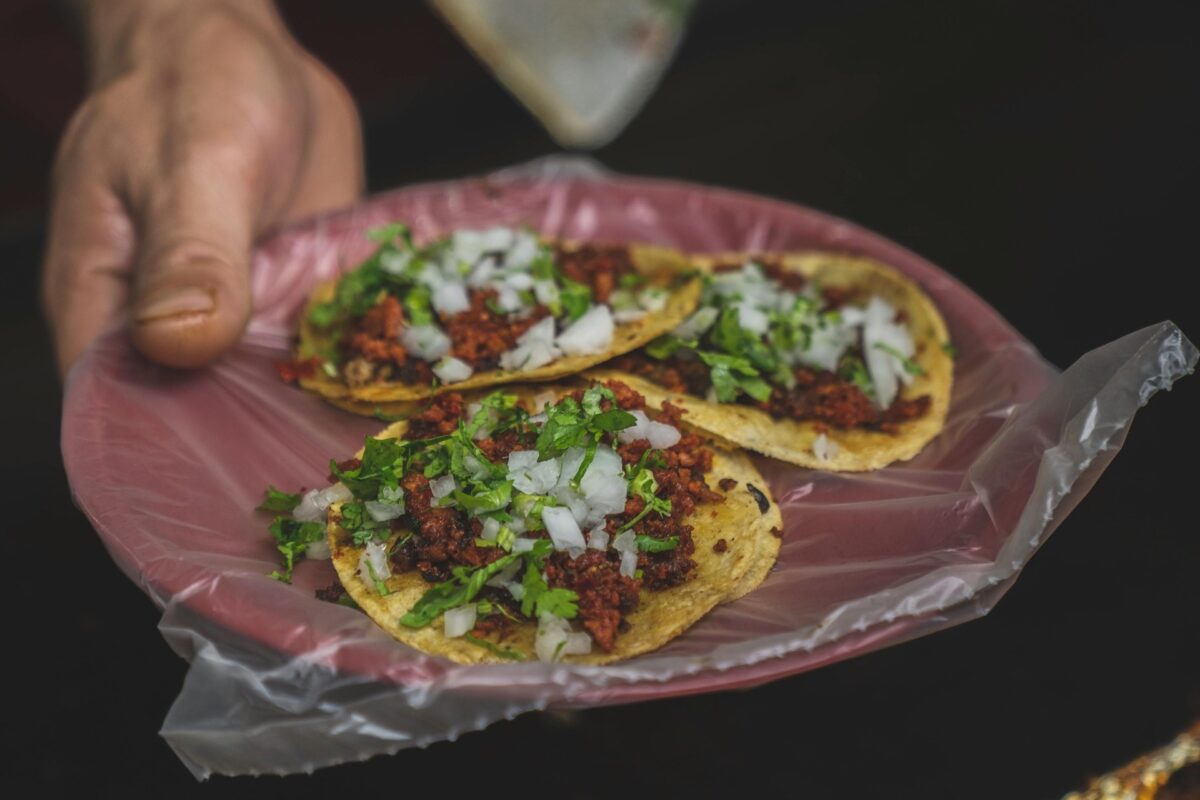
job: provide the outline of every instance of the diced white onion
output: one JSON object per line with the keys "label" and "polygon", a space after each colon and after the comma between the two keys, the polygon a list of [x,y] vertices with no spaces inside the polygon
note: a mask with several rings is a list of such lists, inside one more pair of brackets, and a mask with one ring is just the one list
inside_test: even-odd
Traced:
{"label": "diced white onion", "polygon": [[527,494],[539,495],[548,493],[559,481],[561,469],[561,462],[557,457],[542,462],[538,461],[539,456],[536,450],[516,451],[510,453],[508,461],[508,474],[516,489]]}
{"label": "diced white onion", "polygon": [[769,326],[768,316],[748,301],[741,301],[736,306],[739,325],[744,329],[759,335],[765,334]]}
{"label": "diced white onion", "polygon": [[461,283],[445,283],[436,289],[432,298],[432,305],[442,316],[448,317],[471,308],[466,289]]}
{"label": "diced white onion", "polygon": [[305,553],[306,557],[313,560],[328,560],[331,556],[327,540],[322,538],[308,544]]}
{"label": "diced white onion", "polygon": [[374,591],[379,591],[375,581],[384,581],[391,576],[390,564],[387,555],[387,549],[385,543],[369,542],[364,548],[359,560],[358,569],[358,574],[361,580]]}
{"label": "diced white onion", "polygon": [[524,594],[524,588],[523,584],[515,582],[510,582],[503,588],[507,589],[513,598],[518,601],[522,601]]}
{"label": "diced white onion", "polygon": [[444,634],[450,638],[461,637],[472,629],[475,625],[477,613],[475,603],[469,604],[445,611],[443,619]]}
{"label": "diced white onion", "polygon": [[381,269],[385,272],[395,275],[399,275],[404,273],[405,269],[411,261],[413,254],[408,250],[394,251],[385,252],[381,257],[379,263]]}
{"label": "diced white onion", "polygon": [[325,522],[327,518],[326,513],[329,506],[335,502],[345,502],[351,500],[353,496],[349,489],[341,483],[337,483],[320,490],[312,490],[305,494],[300,502],[293,511],[292,515],[295,519],[308,522],[315,521]]}
{"label": "diced white onion", "polygon": [[[904,368],[903,358],[912,358],[915,351],[914,343],[906,328],[894,322],[895,310],[890,304],[878,297],[873,297],[865,310],[862,337],[865,363],[873,385],[879,407],[885,409],[891,405],[898,393],[900,384],[909,384],[912,378]],[[897,355],[887,350],[896,350]]]}
{"label": "diced white onion", "polygon": [[454,492],[457,487],[454,477],[448,474],[430,481],[430,489],[433,500],[438,500]]}
{"label": "diced white onion", "polygon": [[533,286],[535,297],[539,304],[548,306],[553,304],[559,299],[560,295],[559,289],[553,280],[545,279],[539,279],[534,281]]}
{"label": "diced white onion", "polygon": [[678,443],[681,438],[681,433],[672,426],[655,421],[650,421],[647,426],[647,438],[652,448],[659,449],[668,449]]}
{"label": "diced white onion", "polygon": [[610,514],[618,513],[624,509],[627,497],[628,484],[625,478],[621,457],[606,445],[598,446],[592,461],[582,479],[577,492],[570,485],[587,452],[582,448],[571,448],[562,456],[562,469],[557,486],[552,494],[562,503],[568,506],[581,526],[590,528]]}
{"label": "diced white onion", "polygon": [[490,541],[494,541],[497,537],[501,524],[497,519],[489,517],[483,520],[480,538]]}
{"label": "diced white onion", "polygon": [[405,506],[403,502],[399,503],[388,503],[375,500],[367,500],[364,504],[366,510],[369,516],[374,520],[378,522],[386,522],[400,517],[405,511]]}
{"label": "diced white onion", "polygon": [[465,362],[453,356],[445,356],[432,369],[435,375],[444,383],[448,384],[461,382],[470,378],[473,373],[473,368]]}
{"label": "diced white onion", "polygon": [[618,440],[623,443],[628,443],[639,440],[647,440],[653,449],[667,449],[678,443],[681,438],[680,432],[672,426],[652,420],[641,410],[635,410],[630,412],[637,422],[634,426],[621,430],[618,434]]}
{"label": "diced white onion", "polygon": [[607,549],[610,538],[610,535],[605,528],[605,524],[601,523],[587,533],[587,542],[589,548],[603,551]]}
{"label": "diced white onion", "polygon": [[512,552],[517,553],[522,553],[531,551],[533,549],[534,545],[537,540],[532,538],[518,537],[514,539],[512,546]]}
{"label": "diced white onion", "polygon": [[504,279],[506,285],[512,289],[518,291],[525,291],[533,288],[534,282],[532,276],[524,272],[508,273]]}
{"label": "diced white onion", "polygon": [[625,309],[613,311],[613,319],[616,324],[626,324],[632,322],[638,321],[646,317],[649,312],[643,309]]}
{"label": "diced white onion", "polygon": [[665,308],[668,300],[668,293],[663,289],[655,287],[651,287],[643,290],[637,296],[637,301],[641,308],[650,312],[659,312]]}
{"label": "diced white onion", "polygon": [[554,343],[555,325],[553,317],[545,317],[526,331],[517,341],[514,349],[500,355],[500,368],[512,370],[532,370],[556,360],[562,353]]}
{"label": "diced white onion", "polygon": [[839,451],[839,447],[836,443],[829,440],[825,433],[820,433],[814,440],[812,444],[812,451],[818,460],[826,462],[835,457]]}
{"label": "diced white onion", "polygon": [[[555,392],[548,391],[537,394],[533,399],[533,403],[532,410],[541,415],[546,406],[552,404],[557,400],[557,396]],[[545,421],[544,414],[542,421]]]}
{"label": "diced white onion", "polygon": [[504,312],[509,313],[521,310],[525,305],[518,292],[514,287],[506,283],[493,282],[490,286],[496,293],[495,303]]}
{"label": "diced white onion", "polygon": [[579,639],[571,641],[572,631],[570,625],[567,621],[548,613],[543,613],[539,618],[538,627],[535,639],[535,650],[539,660],[546,662],[552,662],[560,660],[562,656],[567,655],[567,647],[572,645],[574,653],[590,652],[590,637],[588,637],[587,650],[582,650],[583,644]]}
{"label": "diced white onion", "polygon": [[545,507],[542,512],[542,520],[556,549],[566,551],[573,557],[581,555],[587,546],[579,526],[569,509],[558,507]]}
{"label": "diced white onion", "polygon": [[592,640],[590,635],[585,632],[572,632],[567,634],[566,642],[561,651],[561,655],[585,655],[590,653],[592,648]]}
{"label": "diced white onion", "polygon": [[711,306],[706,306],[699,309],[686,320],[672,331],[673,335],[681,339],[690,340],[700,338],[715,322],[719,315],[718,308]]}
{"label": "diced white onion", "polygon": [[638,408],[629,412],[636,420],[635,425],[624,429],[618,432],[618,440],[622,443],[626,444],[647,438],[646,430],[650,421],[646,413]]}
{"label": "diced white onion", "polygon": [[851,326],[839,325],[830,323],[823,327],[817,327],[812,334],[809,348],[796,353],[797,360],[801,363],[831,371],[835,371],[842,356],[857,338],[857,329]]}
{"label": "diced white onion", "polygon": [[495,277],[498,271],[496,260],[492,257],[486,257],[480,259],[471,270],[466,278],[466,282],[468,286],[474,289],[480,289],[488,285]]}
{"label": "diced white onion", "polygon": [[638,555],[636,551],[631,552],[627,551],[621,553],[621,559],[619,568],[619,572],[623,577],[633,578],[637,568],[638,559]]}
{"label": "diced white onion", "polygon": [[400,334],[400,340],[408,352],[425,361],[436,361],[446,355],[451,347],[451,340],[441,329],[433,325],[421,325],[403,328]]}
{"label": "diced white onion", "polygon": [[537,257],[539,248],[537,237],[527,231],[517,231],[506,255],[505,264],[507,268],[527,269]]}
{"label": "diced white onion", "polygon": [[590,355],[604,353],[613,342],[614,324],[611,310],[605,305],[597,305],[592,307],[557,337],[556,343],[561,350],[568,355]]}
{"label": "diced white onion", "polygon": [[636,534],[631,530],[626,530],[615,537],[612,542],[612,546],[617,552],[624,553],[632,552],[636,555],[637,551],[636,538]]}

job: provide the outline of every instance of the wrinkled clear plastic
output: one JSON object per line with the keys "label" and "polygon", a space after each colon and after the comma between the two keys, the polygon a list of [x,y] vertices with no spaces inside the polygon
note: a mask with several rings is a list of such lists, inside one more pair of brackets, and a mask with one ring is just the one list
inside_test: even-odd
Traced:
{"label": "wrinkled clear plastic", "polygon": [[[1198,351],[1171,322],[1146,328],[1088,353],[1061,375],[977,296],[921,258],[855,226],[803,208],[729,191],[607,174],[586,161],[551,159],[471,180],[411,187],[373,198],[358,208],[284,231],[258,249],[252,267],[257,310],[243,343],[211,369],[188,374],[157,368],[139,359],[119,331],[101,340],[71,373],[65,402],[62,450],[73,491],[116,562],[163,610],[161,629],[169,644],[192,665],[161,732],[195,775],[296,772],[443,740],[534,709],[590,706],[757,685],[980,617],[993,606],[1038,547],[1086,493],[1120,447],[1135,412],[1153,393],[1194,369]],[[382,424],[336,410],[278,380],[272,362],[286,357],[295,316],[313,284],[353,265],[372,249],[362,232],[395,219],[408,221],[420,238],[465,225],[527,224],[549,234],[585,239],[648,241],[695,251],[828,248],[876,257],[915,278],[942,308],[958,353],[950,414],[942,434],[912,461],[869,474],[827,474],[758,459],[784,513],[785,531],[778,565],[759,590],[708,615],[686,634],[656,652],[605,668],[520,662],[501,666],[458,666],[397,644],[358,611],[315,599],[314,591],[335,580],[329,562],[302,561],[290,586],[265,577],[279,557],[255,508],[267,483],[289,489],[325,485],[329,457],[349,455]]]}

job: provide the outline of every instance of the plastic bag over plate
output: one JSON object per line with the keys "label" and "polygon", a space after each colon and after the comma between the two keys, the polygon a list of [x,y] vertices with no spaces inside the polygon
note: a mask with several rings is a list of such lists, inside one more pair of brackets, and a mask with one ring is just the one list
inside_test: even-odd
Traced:
{"label": "plastic bag over plate", "polygon": [[[749,686],[817,667],[979,617],[997,601],[1036,549],[1089,489],[1120,447],[1135,412],[1152,394],[1194,368],[1198,352],[1174,325],[1164,322],[1095,349],[1060,375],[986,304],[958,282],[912,253],[855,226],[797,206],[725,190],[611,175],[583,161],[551,159],[477,179],[411,187],[373,198],[360,207],[281,232],[256,251],[252,276],[257,308],[245,339],[214,367],[190,374],[157,368],[139,358],[120,332],[100,340],[68,380],[63,432],[64,459],[75,495],[116,561],[163,609],[161,632],[192,667],[161,732],[195,775],[302,771],[448,738],[533,709],[590,706]],[[873,257],[913,277],[942,309],[958,352],[953,395],[945,429],[916,459],[870,474],[829,474],[758,459],[784,514],[783,545],[776,568],[757,591],[712,613],[659,651],[604,668],[526,662],[462,667],[398,644],[358,611],[316,599],[314,592],[336,580],[329,562],[302,561],[291,586],[267,578],[279,557],[256,506],[267,483],[288,489],[325,485],[329,457],[348,457],[383,423],[342,413],[280,381],[272,364],[287,356],[295,318],[310,288],[370,254],[364,231],[392,220],[406,220],[421,239],[458,227],[524,223],[548,234],[580,239],[653,242],[692,251],[830,249]]]}

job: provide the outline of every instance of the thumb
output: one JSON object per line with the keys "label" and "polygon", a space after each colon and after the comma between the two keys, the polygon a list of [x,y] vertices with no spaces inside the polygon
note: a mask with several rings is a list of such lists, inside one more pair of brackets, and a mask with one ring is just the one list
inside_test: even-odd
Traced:
{"label": "thumb", "polygon": [[171,367],[196,368],[212,361],[235,344],[246,326],[252,306],[248,264],[256,213],[247,175],[201,166],[177,170],[147,198],[139,214],[140,229],[130,315],[131,337],[136,347],[151,360]]}

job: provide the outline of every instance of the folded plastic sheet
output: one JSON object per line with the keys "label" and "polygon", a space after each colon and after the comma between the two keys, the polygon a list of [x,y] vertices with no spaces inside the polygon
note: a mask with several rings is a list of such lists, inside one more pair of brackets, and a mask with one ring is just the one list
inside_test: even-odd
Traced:
{"label": "folded plastic sheet", "polygon": [[[796,206],[726,190],[612,175],[579,160],[547,160],[481,178],[407,188],[373,198],[359,207],[278,233],[256,252],[252,266],[257,310],[243,342],[212,368],[188,374],[154,367],[139,358],[119,331],[97,342],[69,377],[64,413],[63,454],[74,494],[116,562],[162,609],[161,633],[192,666],[161,733],[195,775],[298,772],[454,737],[531,710],[612,704],[754,685],[815,668],[982,616],[995,604],[1039,546],[1083,497],[1121,446],[1137,408],[1195,366],[1198,351],[1171,322],[1146,328],[1085,354],[1061,375],[987,305],[956,280],[908,251],[848,223]],[[785,516],[783,545],[777,566],[759,590],[710,614],[684,635],[656,652],[603,668],[531,662],[462,667],[397,644],[356,610],[316,599],[314,591],[336,580],[328,562],[302,561],[291,586],[267,578],[279,558],[256,506],[267,483],[290,489],[325,485],[329,457],[346,457],[383,424],[336,410],[279,381],[272,363],[286,357],[296,315],[312,285],[354,265],[372,250],[364,231],[393,219],[407,221],[421,239],[457,227],[524,223],[548,234],[584,239],[653,242],[693,251],[829,249],[870,256],[899,268],[921,284],[942,309],[958,352],[952,402],[945,430],[916,459],[870,474],[829,474],[758,459]]]}

